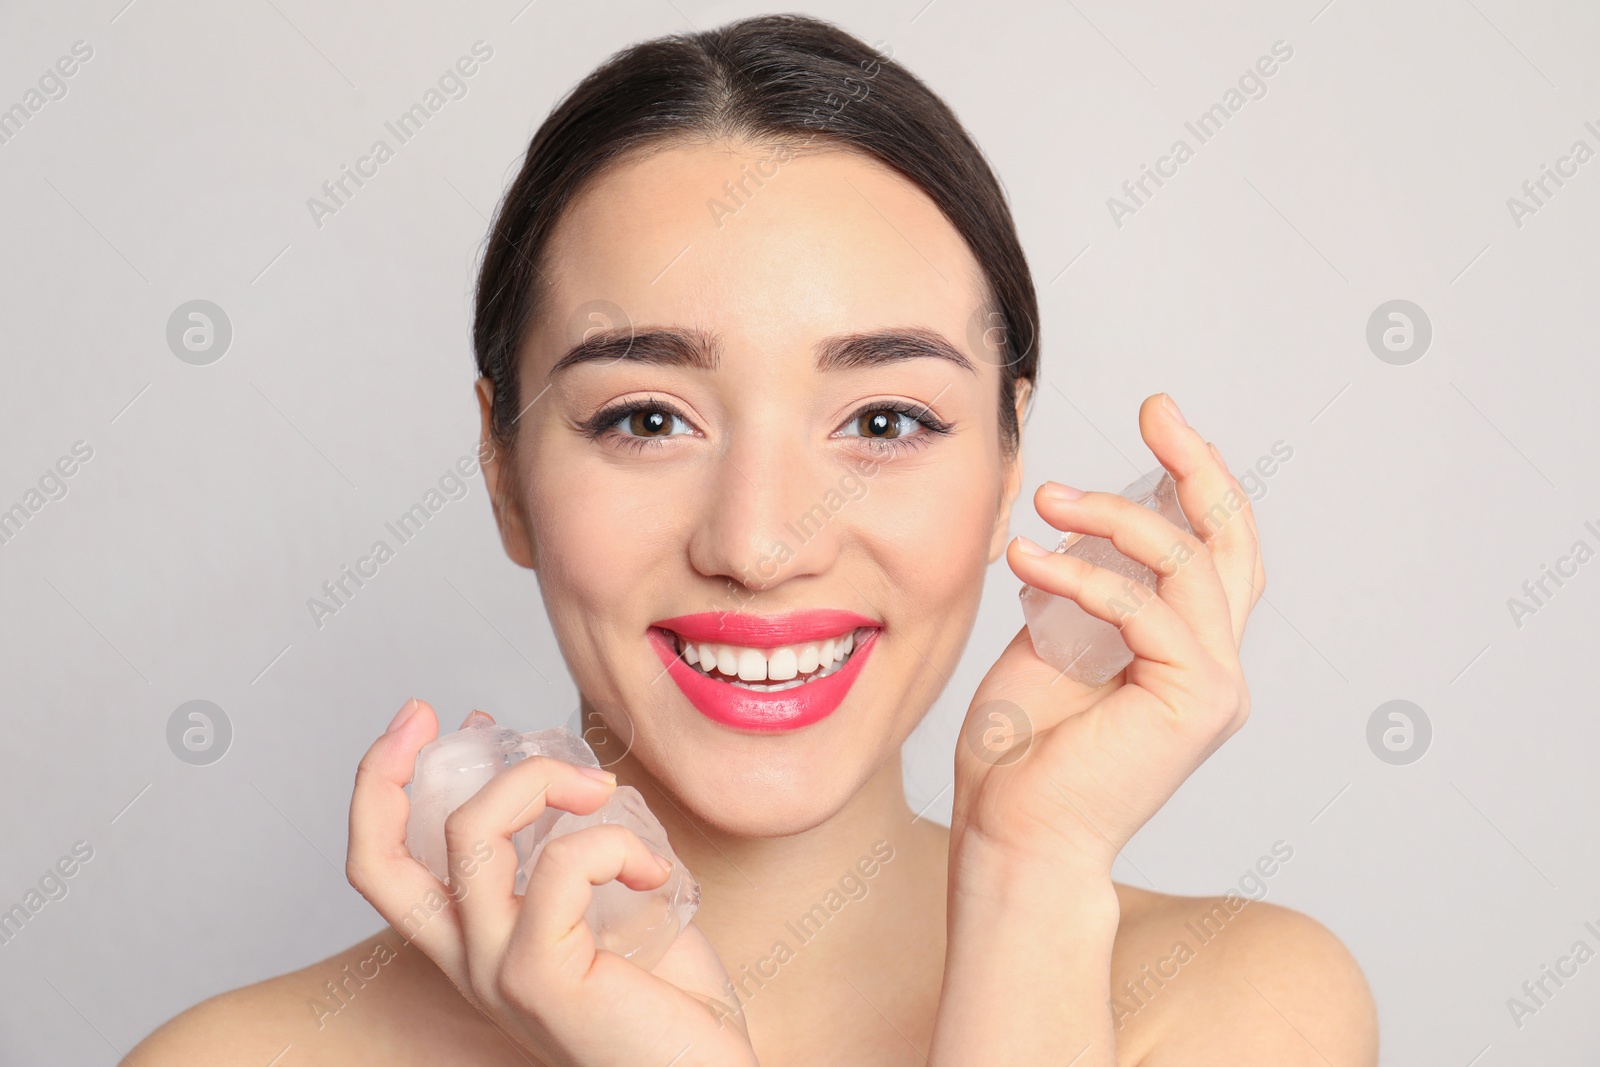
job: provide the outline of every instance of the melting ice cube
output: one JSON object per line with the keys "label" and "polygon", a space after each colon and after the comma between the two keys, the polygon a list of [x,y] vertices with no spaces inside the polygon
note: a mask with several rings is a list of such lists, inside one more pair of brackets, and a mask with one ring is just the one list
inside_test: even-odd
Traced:
{"label": "melting ice cube", "polygon": [[[699,903],[699,886],[672,850],[663,827],[650,812],[637,789],[619,786],[603,807],[585,817],[550,807],[511,838],[519,863],[513,892],[523,894],[536,859],[548,840],[595,824],[616,823],[628,826],[657,854],[674,861],[674,868],[666,883],[656,890],[636,891],[614,881],[596,887],[586,917],[598,945],[650,969],[694,915]],[[566,726],[526,734],[481,720],[459,731],[439,737],[419,751],[410,788],[411,804],[405,843],[410,854],[448,885],[450,878],[444,834],[444,819],[498,773],[531,755],[546,755],[571,763],[596,767],[600,765],[588,743]]]}
{"label": "melting ice cube", "polygon": [[[1133,657],[1117,627],[1085,612],[1076,602],[1026,585],[1020,595],[1034,650],[1041,658],[1081,683],[1094,687],[1103,685],[1129,664]],[[1157,582],[1154,571],[1118,552],[1108,538],[1085,535],[1064,535],[1056,550],[1112,571],[1153,590]],[[1175,481],[1165,470],[1159,467],[1127,486],[1120,495],[1156,511],[1186,532],[1193,532],[1177,501]],[[1130,609],[1140,603],[1147,594],[1137,589],[1128,601]]]}

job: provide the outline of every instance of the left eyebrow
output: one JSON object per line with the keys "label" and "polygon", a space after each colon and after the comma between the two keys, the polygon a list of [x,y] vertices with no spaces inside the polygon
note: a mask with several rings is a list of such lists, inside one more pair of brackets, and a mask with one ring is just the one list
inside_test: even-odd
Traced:
{"label": "left eyebrow", "polygon": [[881,365],[916,358],[937,358],[952,362],[972,373],[977,373],[973,362],[935,331],[918,327],[903,327],[863,333],[848,334],[826,339],[817,345],[816,368],[823,371]]}
{"label": "left eyebrow", "polygon": [[[627,328],[597,331],[568,351],[551,367],[550,376],[575,365],[588,362],[621,362],[715,370],[720,366],[721,344],[715,334],[679,328],[651,329],[635,334]],[[903,327],[829,337],[815,345],[815,366],[819,372],[877,366],[919,358],[936,358],[951,362],[972,373],[976,373],[974,362],[935,331],[920,327]]]}

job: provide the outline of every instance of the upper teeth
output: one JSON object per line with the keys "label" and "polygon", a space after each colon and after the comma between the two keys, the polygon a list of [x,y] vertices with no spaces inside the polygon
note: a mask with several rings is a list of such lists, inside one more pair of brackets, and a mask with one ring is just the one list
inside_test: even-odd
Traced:
{"label": "upper teeth", "polygon": [[828,670],[842,662],[854,648],[855,635],[853,631],[831,639],[767,648],[758,648],[717,643],[691,642],[678,638],[683,657],[689,664],[698,666],[705,674],[712,671],[747,682],[773,681],[782,683],[819,670]]}

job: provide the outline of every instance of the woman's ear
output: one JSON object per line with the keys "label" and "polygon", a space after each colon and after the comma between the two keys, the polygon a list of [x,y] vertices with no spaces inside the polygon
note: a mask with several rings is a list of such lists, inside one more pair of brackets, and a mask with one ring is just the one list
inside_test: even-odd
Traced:
{"label": "woman's ear", "polygon": [[1015,403],[1017,434],[1016,447],[1008,457],[1003,457],[1004,478],[988,555],[988,562],[993,564],[1003,554],[1010,539],[1010,512],[1020,491],[1023,470],[1022,437],[1023,422],[1032,389],[1032,382],[1022,378],[1015,383]]}
{"label": "woman's ear", "polygon": [[480,408],[481,426],[479,455],[485,486],[490,496],[493,512],[505,551],[513,562],[530,569],[537,569],[537,552],[523,514],[510,455],[497,448],[492,430],[493,399],[493,385],[487,377],[479,377],[475,389]]}

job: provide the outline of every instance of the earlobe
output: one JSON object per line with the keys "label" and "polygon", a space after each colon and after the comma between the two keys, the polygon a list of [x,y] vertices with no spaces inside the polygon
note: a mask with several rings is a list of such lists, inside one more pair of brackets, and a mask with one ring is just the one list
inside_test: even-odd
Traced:
{"label": "earlobe", "polygon": [[482,473],[503,547],[512,561],[525,568],[537,570],[537,551],[520,510],[519,500],[514,490],[513,466],[509,455],[496,446],[492,429],[493,385],[487,377],[479,377],[475,389],[479,404],[481,425],[479,453]]}

